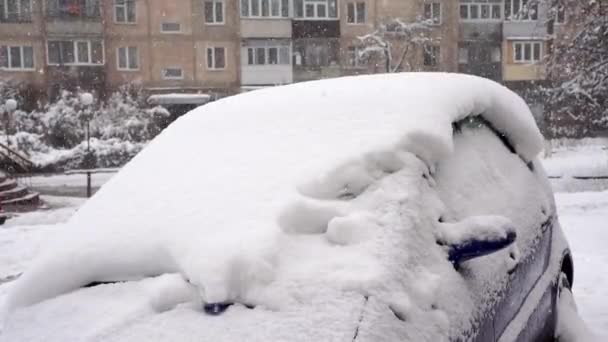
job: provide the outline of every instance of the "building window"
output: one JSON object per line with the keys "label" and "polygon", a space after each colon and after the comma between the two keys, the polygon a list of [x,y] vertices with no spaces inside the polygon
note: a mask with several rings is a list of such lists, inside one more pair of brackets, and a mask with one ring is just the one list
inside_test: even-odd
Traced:
{"label": "building window", "polygon": [[181,24],[176,22],[164,22],[162,23],[161,24],[161,32],[164,33],[181,33]]}
{"label": "building window", "polygon": [[100,65],[104,64],[104,58],[103,43],[100,41],[78,40],[72,41],[67,40],[63,41],[54,40],[48,42],[47,48],[48,50],[48,65]]}
{"label": "building window", "polygon": [[333,19],[338,17],[337,9],[337,0],[294,0],[294,10],[296,18],[315,19]]}
{"label": "building window", "polygon": [[461,20],[466,21],[476,20],[485,21],[497,21],[502,19],[502,0],[492,0],[486,1],[478,0],[474,0],[469,3],[460,3],[460,16]]}
{"label": "building window", "polygon": [[224,4],[223,0],[209,0],[204,2],[204,12],[205,22],[208,24],[224,24]]}
{"label": "building window", "polygon": [[247,65],[290,65],[290,48],[287,46],[270,46],[268,47],[251,47],[247,48]]}
{"label": "building window", "polygon": [[439,64],[440,56],[440,47],[435,45],[427,45],[423,47],[424,59],[424,65],[433,67],[438,65]]}
{"label": "building window", "polygon": [[557,6],[555,10],[555,23],[558,24],[562,24],[566,22],[566,10],[565,6],[560,4],[560,5]]}
{"label": "building window", "polygon": [[136,23],[136,0],[115,0],[114,5],[114,21],[117,23]]}
{"label": "building window", "polygon": [[538,2],[533,0],[505,0],[505,17],[507,20],[520,21],[534,21],[538,19]]}
{"label": "building window", "polygon": [[134,46],[127,47],[119,47],[117,50],[117,69],[124,71],[133,71],[139,69],[139,59],[138,48]]}
{"label": "building window", "polygon": [[183,79],[183,71],[181,68],[177,67],[170,67],[162,70],[161,75],[163,79],[170,80],[179,80]]}
{"label": "building window", "polygon": [[33,46],[0,46],[0,68],[3,68],[11,70],[34,70],[34,61]]}
{"label": "building window", "polygon": [[425,3],[424,6],[424,19],[431,22],[431,24],[436,25],[440,25],[441,23],[441,3],[435,2],[431,3]]}
{"label": "building window", "polygon": [[536,63],[540,61],[542,57],[542,42],[513,42],[514,58],[514,63],[525,63],[529,64],[532,63]]}
{"label": "building window", "polygon": [[101,18],[100,4],[100,0],[49,0],[46,2],[47,14],[52,17],[67,18]]}
{"label": "building window", "polygon": [[220,70],[226,68],[226,55],[224,47],[207,47],[207,68],[213,70]]}
{"label": "building window", "polygon": [[241,0],[241,17],[259,17],[282,18],[289,16],[289,0]]}
{"label": "building window", "polygon": [[461,64],[467,64],[469,61],[469,49],[466,47],[460,47],[458,53],[458,62]]}
{"label": "building window", "polygon": [[366,8],[364,2],[349,2],[347,5],[347,23],[352,24],[361,24],[365,23],[366,19]]}
{"label": "building window", "polygon": [[0,22],[31,22],[32,6],[31,0],[0,0]]}

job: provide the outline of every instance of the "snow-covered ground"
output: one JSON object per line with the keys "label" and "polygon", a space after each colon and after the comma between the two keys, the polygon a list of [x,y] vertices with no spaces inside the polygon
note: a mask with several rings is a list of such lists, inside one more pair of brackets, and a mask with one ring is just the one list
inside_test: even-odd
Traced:
{"label": "snow-covered ground", "polygon": [[557,193],[556,197],[561,224],[569,241],[574,257],[575,271],[573,292],[580,314],[594,333],[600,337],[598,341],[608,341],[608,274],[607,270],[608,260],[608,191],[601,192],[567,193]]}

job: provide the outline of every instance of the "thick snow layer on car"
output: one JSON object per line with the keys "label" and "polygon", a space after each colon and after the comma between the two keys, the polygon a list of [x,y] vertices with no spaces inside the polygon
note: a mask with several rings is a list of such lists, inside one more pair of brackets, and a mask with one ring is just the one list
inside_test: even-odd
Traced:
{"label": "thick snow layer on car", "polygon": [[542,139],[525,103],[518,96],[496,83],[476,77],[453,74],[423,73],[343,78],[261,90],[221,100],[198,109],[176,121],[101,189],[69,222],[69,232],[58,237],[14,285],[6,306],[10,312],[77,289],[92,282],[133,280],[169,273],[180,273],[195,289],[200,300],[207,303],[231,301],[282,312],[298,306],[308,307],[339,290],[374,297],[370,305],[385,324],[387,312],[394,311],[392,325],[400,323],[394,316],[408,317],[407,323],[434,341],[449,333],[470,331],[472,323],[462,318],[473,316],[474,303],[460,275],[454,271],[443,250],[435,244],[434,227],[442,207],[425,178],[453,150],[452,123],[468,116],[482,115],[493,127],[504,134],[524,161],[533,160],[542,147]]}

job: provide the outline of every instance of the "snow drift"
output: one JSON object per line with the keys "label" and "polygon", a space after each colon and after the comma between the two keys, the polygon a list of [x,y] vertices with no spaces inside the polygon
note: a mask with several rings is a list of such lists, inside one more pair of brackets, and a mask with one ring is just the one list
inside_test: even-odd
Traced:
{"label": "snow drift", "polygon": [[[178,273],[195,288],[203,302],[235,302],[259,305],[277,310],[315,298],[329,288],[381,295],[400,315],[412,317],[412,322],[435,321],[429,336],[446,336],[447,316],[435,307],[437,302],[452,303],[455,311],[468,305],[464,293],[458,304],[440,285],[447,281],[463,291],[462,283],[439,247],[428,252],[426,246],[434,244],[435,233],[419,222],[439,218],[441,205],[420,208],[419,203],[439,202],[429,198],[430,185],[420,180],[453,150],[452,123],[466,117],[480,115],[507,138],[524,161],[532,161],[542,148],[542,138],[523,99],[495,82],[471,76],[439,73],[419,73],[352,77],[304,83],[247,93],[205,105],[176,121],[101,189],[69,222],[70,229],[56,240],[13,287],[6,306],[9,312],[63,294],[93,282],[139,279],[169,273]],[[408,205],[409,218],[398,215]],[[396,271],[403,281],[393,281]]]}

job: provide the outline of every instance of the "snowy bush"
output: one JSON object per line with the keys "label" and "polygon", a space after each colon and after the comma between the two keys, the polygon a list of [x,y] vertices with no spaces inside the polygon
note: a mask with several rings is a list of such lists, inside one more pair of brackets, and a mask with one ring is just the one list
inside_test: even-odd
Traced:
{"label": "snowy bush", "polygon": [[[10,145],[21,153],[31,158],[33,162],[43,168],[60,170],[81,168],[86,152],[86,128],[88,123],[91,140],[91,150],[96,158],[96,167],[120,167],[134,156],[169,123],[170,113],[162,107],[147,108],[142,90],[136,86],[127,85],[122,87],[104,103],[95,103],[90,106],[84,106],[79,92],[63,91],[59,99],[38,110],[29,112],[17,110],[13,113],[10,128]],[[0,82],[0,95],[8,92]]]}

